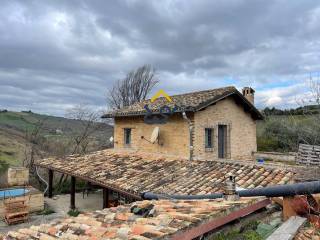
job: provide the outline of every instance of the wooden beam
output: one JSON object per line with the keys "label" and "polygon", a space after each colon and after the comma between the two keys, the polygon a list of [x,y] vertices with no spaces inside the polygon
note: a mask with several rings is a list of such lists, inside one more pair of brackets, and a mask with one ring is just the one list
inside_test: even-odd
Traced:
{"label": "wooden beam", "polygon": [[104,184],[100,182],[97,182],[96,180],[89,177],[83,176],[79,174],[74,174],[74,172],[70,171],[65,171],[61,169],[47,166],[37,165],[35,166],[37,166],[53,170],[60,173],[69,175],[70,176],[74,176],[85,181],[88,181],[94,184],[99,186],[108,188],[110,190],[121,193],[124,195],[131,197],[137,201],[143,200],[142,199],[141,195],[135,192],[130,192],[116,187],[112,185],[110,185],[106,183]]}
{"label": "wooden beam", "polygon": [[48,178],[49,176],[48,185],[48,197],[51,198],[53,197],[53,170],[49,169],[48,172]]}
{"label": "wooden beam", "polygon": [[103,208],[109,208],[110,206],[110,193],[109,189],[105,188],[103,188]]}
{"label": "wooden beam", "polygon": [[70,209],[74,210],[75,208],[75,190],[76,178],[72,176],[71,178],[71,182],[70,197]]}
{"label": "wooden beam", "polygon": [[283,197],[283,220],[285,221],[289,219],[289,218],[293,216],[297,216],[297,214],[293,207],[292,208],[292,204],[294,197],[290,196],[286,196],[288,197]]}
{"label": "wooden beam", "polygon": [[283,199],[280,197],[276,197],[272,198],[272,201],[276,203],[282,207],[283,207]]}

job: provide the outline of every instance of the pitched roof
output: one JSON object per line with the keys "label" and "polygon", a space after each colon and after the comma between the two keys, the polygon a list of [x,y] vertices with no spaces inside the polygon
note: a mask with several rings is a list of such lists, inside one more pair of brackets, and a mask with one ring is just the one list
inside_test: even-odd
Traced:
{"label": "pitched roof", "polygon": [[[71,217],[56,220],[48,224],[44,224],[40,225],[8,232],[4,239],[9,240],[42,239],[97,239],[134,239],[138,240],[159,239],[170,239],[174,237],[180,237],[180,239],[185,239],[183,234],[196,227],[202,227],[206,224],[217,220],[213,226],[217,226],[225,224],[220,219],[224,217],[229,216],[238,211],[243,211],[247,209],[252,212],[258,208],[251,210],[249,208],[254,205],[264,207],[261,203],[264,202],[266,206],[269,202],[260,198],[243,198],[236,201],[210,200],[185,201],[187,200],[174,201],[168,200],[135,202],[131,204],[101,210],[90,213],[81,214],[77,217]],[[239,217],[235,215],[227,221],[231,221]],[[188,237],[192,238],[189,231]],[[198,233],[193,233],[194,237]]]}
{"label": "pitched roof", "polygon": [[208,90],[188,93],[177,95],[170,96],[173,102],[168,102],[165,97],[161,97],[157,99],[151,103],[150,99],[139,102],[129,106],[124,107],[120,109],[108,112],[101,117],[108,118],[124,116],[134,116],[145,115],[147,112],[144,106],[148,105],[149,109],[154,113],[159,113],[159,108],[165,105],[171,108],[178,107],[176,112],[196,112],[227,97],[232,96],[236,97],[246,108],[250,112],[255,119],[261,119],[263,118],[260,112],[256,109],[254,105],[247,100],[236,88],[232,86]]}
{"label": "pitched roof", "polygon": [[222,192],[228,173],[233,173],[236,177],[236,182],[239,187],[246,188],[252,188],[278,184],[285,184],[292,180],[295,173],[287,169],[259,166],[249,162],[243,161],[222,161],[218,160],[206,161],[190,161],[175,157],[166,157],[159,155],[136,152],[121,152],[111,149],[96,152],[83,156],[71,156],[64,159],[54,158],[39,160],[36,164],[43,167],[61,172],[87,180],[108,188],[138,196],[145,192],[151,191],[156,193],[169,194],[205,194],[209,193]]}

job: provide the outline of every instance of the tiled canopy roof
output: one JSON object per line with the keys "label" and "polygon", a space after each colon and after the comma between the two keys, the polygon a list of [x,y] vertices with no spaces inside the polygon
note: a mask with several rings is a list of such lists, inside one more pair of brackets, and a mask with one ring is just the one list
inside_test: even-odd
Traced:
{"label": "tiled canopy roof", "polygon": [[158,155],[134,152],[118,152],[112,149],[92,153],[84,156],[71,156],[64,159],[50,158],[38,161],[37,165],[91,181],[102,186],[118,191],[123,191],[127,193],[131,193],[135,196],[140,196],[141,193],[149,191],[166,194],[203,194],[219,192],[223,191],[224,183],[229,173],[233,174],[236,178],[236,182],[239,187],[246,188],[252,188],[278,184],[285,184],[293,179],[294,173],[288,170],[281,168],[269,168],[252,164],[242,161],[221,161],[217,160],[207,161],[193,161],[183,160],[172,157],[163,157]]}
{"label": "tiled canopy roof", "polygon": [[[49,224],[43,224],[41,225],[9,232],[3,239],[7,240],[44,239],[52,240],[55,239],[92,239],[98,240],[103,239],[133,239],[137,240],[160,239],[170,239],[176,237],[180,237],[180,239],[188,239],[192,238],[192,234],[184,235],[187,231],[197,227],[202,227],[206,224],[213,222],[212,226],[217,226],[222,223],[221,218],[229,216],[237,211],[247,211],[249,213],[267,205],[269,202],[260,198],[243,198],[237,201],[208,200],[188,201],[170,201],[168,200],[135,202],[129,205],[120,206],[90,213],[81,214],[77,217],[71,217],[60,220],[56,220]],[[230,218],[225,222],[232,221]],[[234,220],[238,216],[233,216]]]}
{"label": "tiled canopy roof", "polygon": [[147,104],[150,110],[155,113],[159,113],[159,108],[165,105],[169,106],[171,108],[178,106],[177,112],[189,111],[193,112],[198,111],[225,98],[229,96],[234,96],[238,99],[246,106],[247,110],[251,112],[256,119],[262,119],[262,116],[258,110],[233,86],[227,87],[201,91],[194,92],[171,96],[172,102],[168,102],[165,97],[161,97],[157,99],[152,103],[150,99],[125,107],[121,109],[112,111],[107,113],[102,117],[109,118],[121,116],[132,116],[145,115],[147,110],[143,107]]}
{"label": "tiled canopy roof", "polygon": [[301,228],[295,237],[294,240],[320,240],[320,231],[315,226],[309,225],[310,226],[306,226],[302,228]]}

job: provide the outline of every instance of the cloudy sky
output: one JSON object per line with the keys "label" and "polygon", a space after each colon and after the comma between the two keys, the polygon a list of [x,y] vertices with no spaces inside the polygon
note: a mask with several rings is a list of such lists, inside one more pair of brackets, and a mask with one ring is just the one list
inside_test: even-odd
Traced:
{"label": "cloudy sky", "polygon": [[74,0],[56,1],[24,1],[5,0],[1,2],[0,15],[0,107],[18,111],[29,109],[38,112],[64,116],[65,110],[79,103],[86,104],[98,109],[106,108],[106,91],[117,80],[125,76],[127,72],[144,64],[151,64],[156,68],[160,82],[156,89],[161,88],[172,94],[232,85],[240,89],[245,86],[253,86],[256,90],[256,102],[259,109],[266,106],[287,107],[295,105],[298,98],[304,95],[306,81],[311,74],[315,79],[320,69],[319,53],[320,47],[320,2],[316,0],[289,0],[285,1],[261,0],[228,0],[160,1],[156,0],[98,1],[94,0],[86,1]]}

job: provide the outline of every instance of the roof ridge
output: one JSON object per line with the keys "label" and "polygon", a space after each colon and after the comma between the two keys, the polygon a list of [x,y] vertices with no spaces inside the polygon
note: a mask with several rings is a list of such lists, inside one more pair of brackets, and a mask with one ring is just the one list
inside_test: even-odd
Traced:
{"label": "roof ridge", "polygon": [[[170,97],[183,96],[183,95],[196,94],[207,92],[220,90],[224,89],[233,88],[236,90],[237,90],[235,86],[230,85],[230,86],[216,88],[204,90],[189,92],[182,93],[180,94],[170,95]],[[144,100],[145,101],[147,101],[151,99],[152,98]],[[164,97],[159,97],[162,98]]]}
{"label": "roof ridge", "polygon": [[148,110],[154,113],[158,113],[164,104],[170,108],[175,108],[177,104],[180,106],[178,110],[174,111],[177,113],[183,111],[187,111],[196,112],[230,96],[233,95],[241,102],[246,106],[245,111],[249,111],[252,117],[256,120],[263,119],[263,117],[259,111],[255,107],[251,102],[249,102],[235,86],[227,86],[223,87],[205,90],[183,93],[174,95],[170,95],[172,101],[165,102],[165,98],[161,97],[157,98],[153,103],[150,98],[133,104],[129,106],[122,107],[121,109],[116,109],[108,111],[101,117],[106,118],[114,117],[131,116],[143,116],[147,114],[147,110],[145,109],[145,105],[150,105]]}
{"label": "roof ridge", "polygon": [[[224,89],[226,90],[230,88],[231,89],[238,91],[236,87],[231,85],[229,85],[229,86],[217,88],[210,89],[197,91],[182,93],[181,94],[169,95],[172,98],[179,96],[183,96],[188,95],[198,94],[206,92],[216,91]],[[123,107],[122,109],[130,108],[132,106],[139,105],[143,103],[146,103],[151,101],[151,98],[150,98],[137,102],[131,105]],[[156,99],[161,99],[166,97],[159,97]],[[116,109],[116,111],[118,110],[122,110],[120,109]]]}

